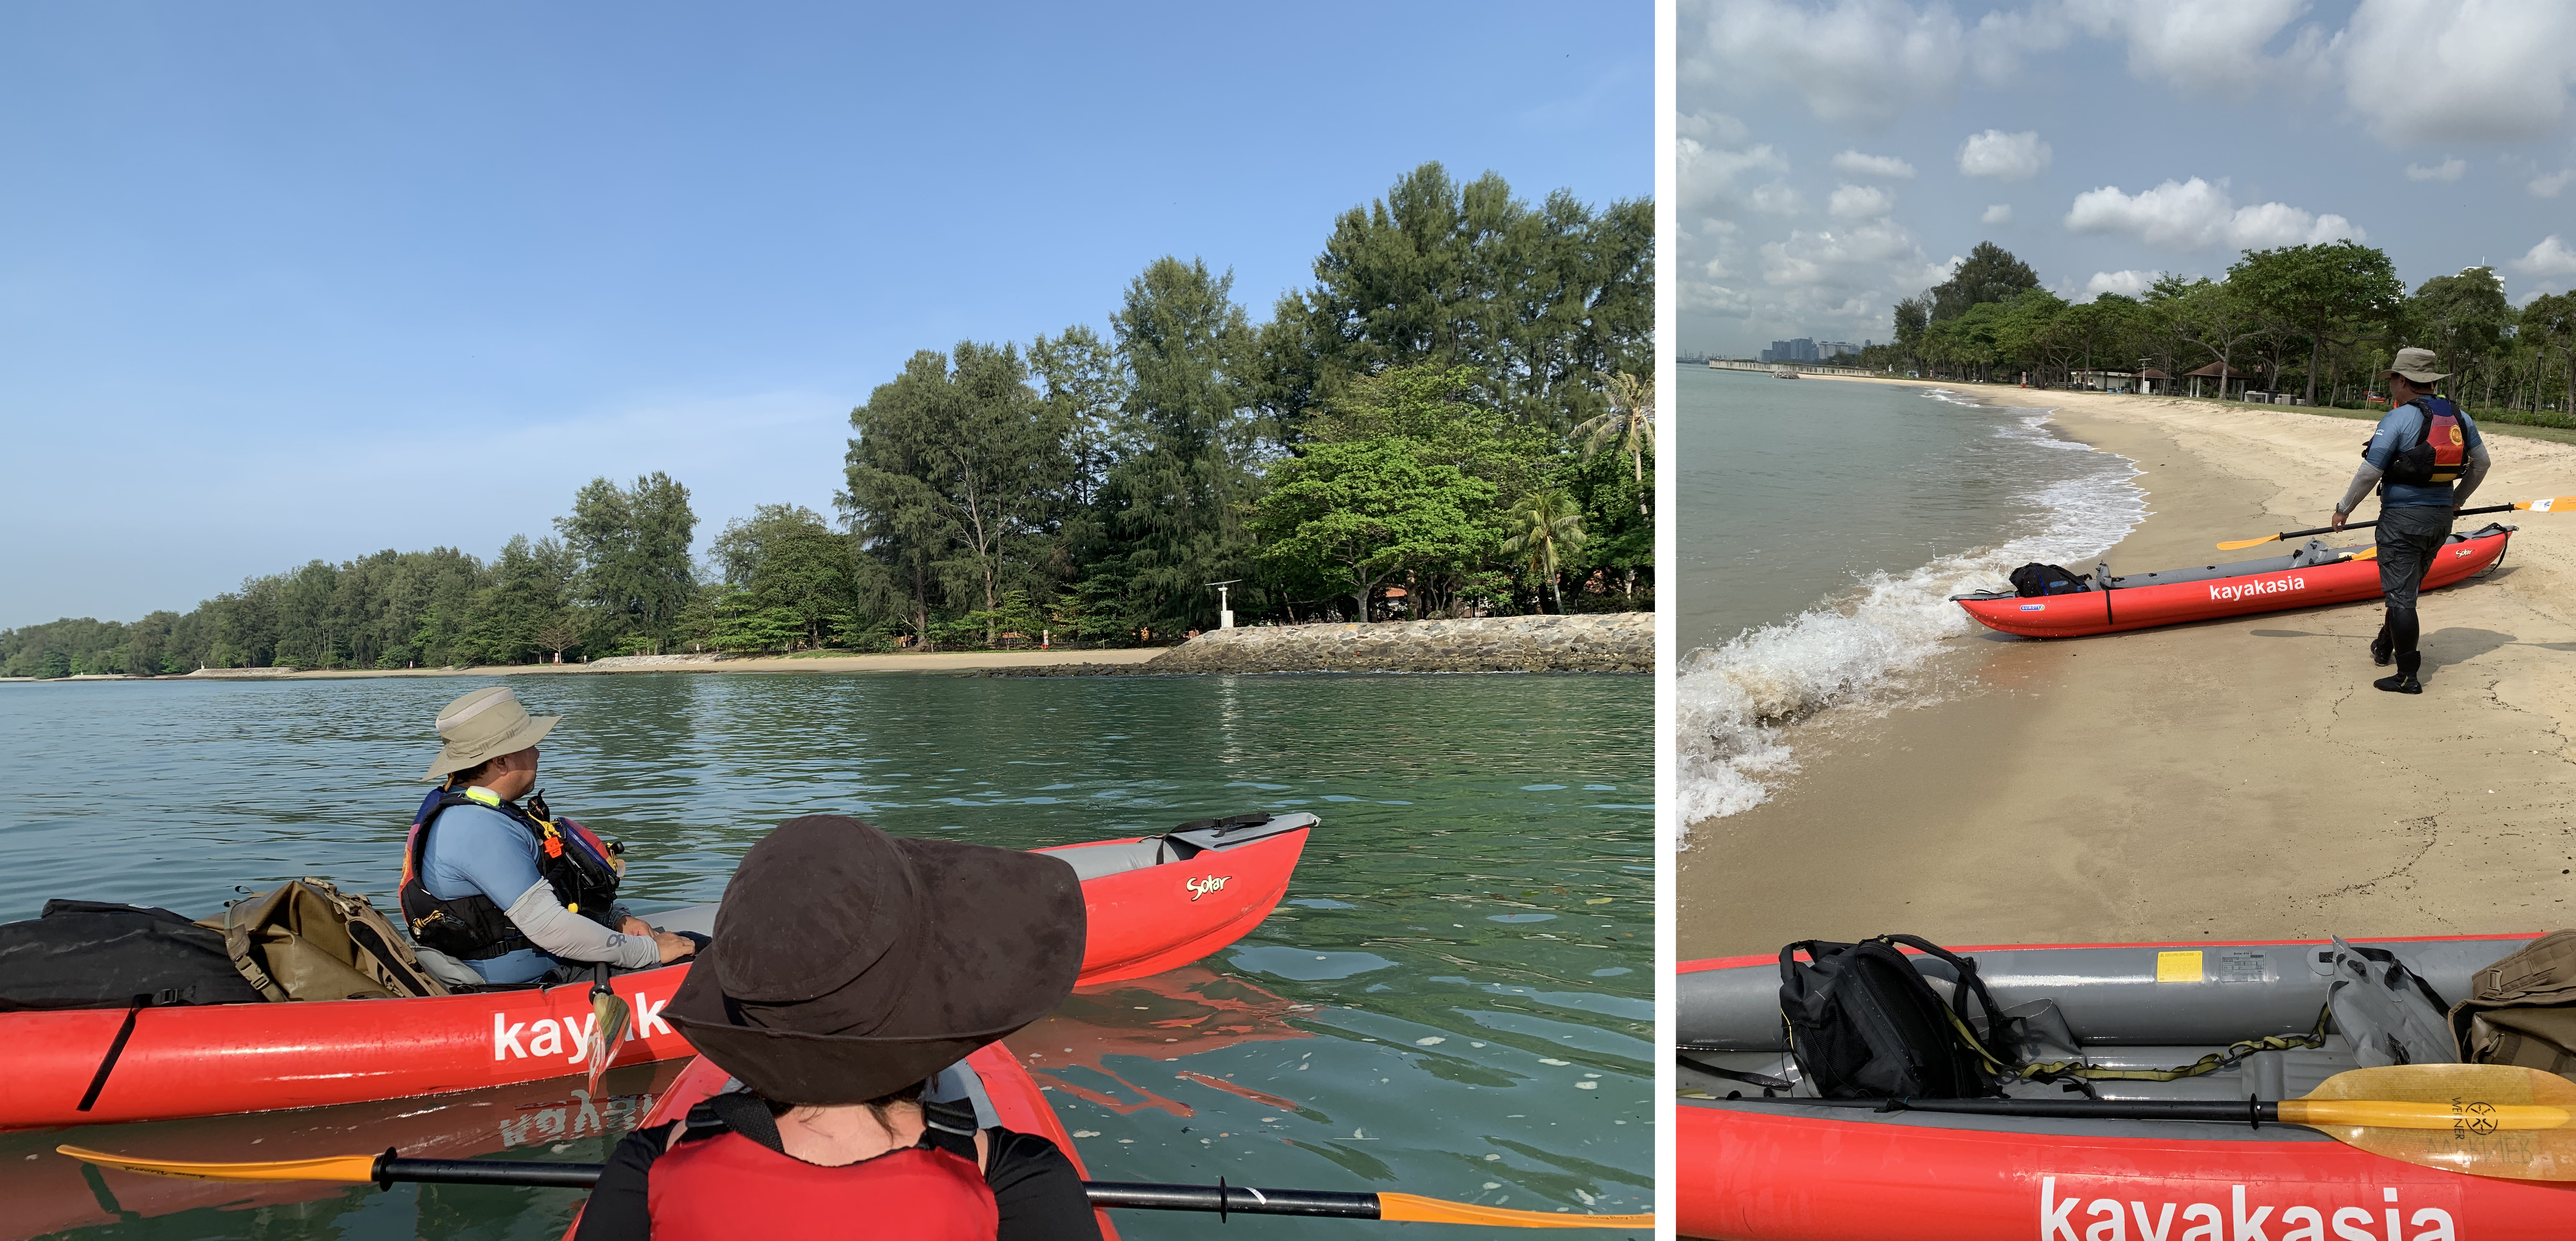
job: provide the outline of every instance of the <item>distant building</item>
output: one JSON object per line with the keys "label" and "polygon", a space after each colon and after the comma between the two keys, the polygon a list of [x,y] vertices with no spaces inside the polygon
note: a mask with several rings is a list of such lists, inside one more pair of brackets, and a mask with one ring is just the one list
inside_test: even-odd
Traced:
{"label": "distant building", "polygon": [[1816,342],[1808,338],[1799,338],[1794,340],[1774,341],[1771,348],[1763,351],[1759,360],[1765,362],[1813,362],[1821,360]]}

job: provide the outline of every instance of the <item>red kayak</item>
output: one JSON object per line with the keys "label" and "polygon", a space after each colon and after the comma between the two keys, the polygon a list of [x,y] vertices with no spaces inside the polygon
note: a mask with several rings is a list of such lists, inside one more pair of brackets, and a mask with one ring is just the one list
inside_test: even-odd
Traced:
{"label": "red kayak", "polygon": [[[239,1004],[143,1010],[91,1111],[77,1110],[127,1014],[121,1009],[0,1014],[0,1130],[216,1115],[335,1105],[470,1090],[588,1072],[582,1055],[593,1006],[587,982],[544,989],[516,989],[428,998]],[[1316,817],[1300,813],[1195,822],[1160,835],[1051,849],[1082,874],[1089,925],[1081,982],[1131,979],[1186,963],[1230,944],[1268,915],[1283,895]],[[620,1066],[693,1053],[661,1014],[688,969],[684,962],[616,977],[611,984],[633,1007],[633,1023],[615,1058]],[[705,905],[653,915],[670,929],[711,930],[716,906]]]}
{"label": "red kayak", "polygon": [[[1676,1112],[1678,1234],[1727,1241],[1978,1241],[2010,1237],[2071,1241],[2528,1241],[2576,1236],[2576,1184],[2498,1179],[2429,1168],[2364,1152],[2306,1127],[2161,1121],[2064,1120],[1877,1110],[1799,1097],[1803,1085],[1771,1095],[1731,1074],[1798,1077],[1783,1040],[1777,955],[1685,962],[1677,979],[1677,1076],[1684,1088]],[[2324,1005],[2336,950],[2330,941],[2202,942],[1962,948],[2004,1009],[2053,1000],[2082,1056],[2096,1066],[2181,1066],[2243,1038],[2310,1034]],[[2335,1028],[2319,1048],[2253,1052],[2234,1068],[2172,1082],[2095,1082],[2104,1099],[2229,1099],[2298,1097],[2332,1074],[2356,1067],[2351,1043]],[[2354,941],[2388,950],[2444,997],[2465,997],[2473,973],[2530,943],[2533,935]],[[1917,954],[1916,965],[1938,987],[1954,977],[1947,965]],[[2053,1088],[2014,1087],[2015,1095],[2068,1098]]]}
{"label": "red kayak", "polygon": [[[998,1125],[1019,1132],[1044,1136],[1056,1144],[1086,1181],[1091,1178],[1072,1140],[1039,1088],[1004,1044],[996,1042],[973,1053],[958,1067],[980,1093],[978,1121],[984,1127]],[[730,1087],[734,1082],[724,1070],[702,1057],[692,1062],[636,1127],[647,1127],[682,1118],[699,1102]],[[1117,1241],[1118,1235],[1105,1210],[1094,1211],[1104,1241]],[[579,1212],[564,1235],[568,1241],[579,1228]],[[948,1073],[940,1076],[946,1085]]]}
{"label": "red kayak", "polygon": [[[2381,597],[2377,560],[2353,557],[2368,546],[2328,549],[2312,540],[2309,546],[2287,555],[2259,560],[2108,578],[2109,588],[2032,598],[1999,591],[1952,596],[1976,621],[1998,631],[2028,637],[2085,636],[2301,607],[2354,602]],[[2473,532],[2452,535],[2427,572],[2422,589],[2448,586],[2496,565],[2516,527],[2491,524]]]}

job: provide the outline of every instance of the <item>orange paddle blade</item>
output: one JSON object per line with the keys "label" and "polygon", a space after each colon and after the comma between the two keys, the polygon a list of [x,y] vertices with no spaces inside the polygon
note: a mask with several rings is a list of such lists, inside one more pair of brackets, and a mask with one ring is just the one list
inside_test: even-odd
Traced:
{"label": "orange paddle blade", "polygon": [[147,1160],[63,1145],[55,1149],[61,1154],[100,1166],[153,1175],[217,1181],[267,1181],[296,1180],[373,1182],[377,1155],[354,1155],[290,1161],[229,1163]]}
{"label": "orange paddle blade", "polygon": [[627,1000],[610,991],[595,997],[593,1021],[586,1037],[585,1054],[588,1064],[588,1087],[592,1097],[597,1098],[601,1078],[610,1066],[631,1020],[631,1006]]}
{"label": "orange paddle blade", "polygon": [[2527,502],[2515,502],[2514,508],[2536,512],[2576,511],[2576,496],[2558,496]]}
{"label": "orange paddle blade", "polygon": [[1378,1193],[1381,1220],[1396,1222],[1429,1222],[1527,1228],[1610,1228],[1653,1229],[1654,1217],[1651,1213],[1608,1215],[1540,1212],[1470,1204],[1399,1193]]}
{"label": "orange paddle blade", "polygon": [[2220,550],[2237,550],[2256,546],[2266,543],[2277,541],[2282,537],[2278,534],[2258,538],[2238,541],[2222,542],[2215,545]]}
{"label": "orange paddle blade", "polygon": [[[2505,1065],[2429,1064],[2357,1069],[2333,1076],[2302,1100],[2281,1102],[2282,1120],[2305,1124],[2362,1150],[2408,1163],[2497,1178],[2561,1182],[2576,1180],[2576,1082],[2533,1069]],[[2293,1120],[2293,1107],[2312,1111],[2313,1119]]]}

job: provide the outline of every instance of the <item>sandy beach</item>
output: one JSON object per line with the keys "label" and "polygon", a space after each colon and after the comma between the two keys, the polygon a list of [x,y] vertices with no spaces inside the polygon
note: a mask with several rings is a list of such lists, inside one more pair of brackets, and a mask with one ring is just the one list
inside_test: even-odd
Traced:
{"label": "sandy beach", "polygon": [[[2519,931],[2575,926],[2576,752],[2576,515],[2504,514],[2519,529],[2498,571],[2423,599],[2424,695],[2378,693],[2367,645],[2381,618],[2376,602],[2296,610],[2084,639],[2036,641],[1983,632],[1948,640],[1936,677],[1951,688],[1930,704],[1881,714],[1836,709],[1790,731],[1800,770],[1751,811],[1697,824],[1680,861],[1680,957],[1775,953],[1786,941],[1909,932],[1952,944]],[[2054,424],[2073,438],[2136,461],[2151,515],[2105,558],[2117,574],[2260,555],[2216,552],[2213,543],[2324,523],[2352,471],[2369,423],[2274,407],[1973,386],[1976,400],[2058,409]],[[2576,491],[2576,445],[2491,431],[2494,465],[2473,506]]]}

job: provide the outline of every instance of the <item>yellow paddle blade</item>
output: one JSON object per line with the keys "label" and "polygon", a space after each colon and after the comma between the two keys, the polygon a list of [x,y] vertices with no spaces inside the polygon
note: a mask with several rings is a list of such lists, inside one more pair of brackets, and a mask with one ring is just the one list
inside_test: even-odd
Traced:
{"label": "yellow paddle blade", "polygon": [[2514,508],[2536,512],[2576,511],[2576,496],[2558,496],[2527,502],[2515,502]]}
{"label": "yellow paddle blade", "polygon": [[2276,541],[2282,537],[2278,534],[2240,541],[2221,542],[2215,545],[2220,550],[2238,550]]}
{"label": "yellow paddle blade", "polygon": [[1612,1215],[1585,1215],[1531,1211],[1470,1204],[1400,1193],[1379,1193],[1380,1219],[1393,1222],[1429,1222],[1527,1228],[1627,1228],[1651,1230],[1655,1225],[1652,1213]]}
{"label": "yellow paddle blade", "polygon": [[[2502,1065],[2430,1064],[2359,1069],[2333,1076],[2303,1099],[2280,1104],[2283,1121],[2308,1125],[2364,1151],[2411,1163],[2476,1175],[2523,1180],[2576,1182],[2576,1082],[2533,1069]],[[2292,1108],[2338,1105],[2363,1109],[2334,1119],[2293,1120]]]}
{"label": "yellow paddle blade", "polygon": [[587,1038],[585,1054],[588,1064],[588,1086],[593,1099],[597,1097],[601,1078],[610,1066],[631,1018],[631,1006],[627,1000],[613,993],[602,993],[594,999],[594,1018]]}
{"label": "yellow paddle blade", "polygon": [[61,1154],[99,1166],[155,1175],[217,1181],[269,1181],[296,1180],[370,1182],[375,1179],[376,1155],[354,1155],[290,1161],[237,1163],[147,1160],[64,1145],[55,1148]]}
{"label": "yellow paddle blade", "polygon": [[2357,561],[2375,559],[2377,554],[2377,546],[2350,554],[2349,559]]}

